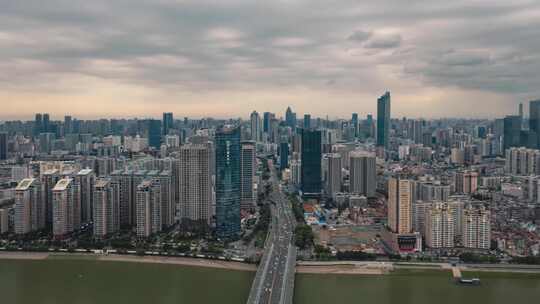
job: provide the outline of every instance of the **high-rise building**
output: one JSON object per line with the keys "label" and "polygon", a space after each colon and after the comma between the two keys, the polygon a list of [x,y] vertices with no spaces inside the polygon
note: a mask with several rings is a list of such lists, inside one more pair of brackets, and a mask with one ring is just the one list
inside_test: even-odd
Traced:
{"label": "high-rise building", "polygon": [[8,133],[4,132],[0,132],[0,160],[6,160],[8,157]]}
{"label": "high-rise building", "polygon": [[120,216],[119,209],[120,191],[119,184],[114,182],[110,179],[105,178],[101,178],[96,180],[93,191],[93,232],[95,237],[103,237],[118,232],[120,228]]}
{"label": "high-rise building", "polygon": [[241,182],[240,186],[241,198],[241,209],[246,210],[254,210],[256,203],[256,193],[254,190],[255,177],[256,165],[256,151],[255,142],[245,141],[241,143]]}
{"label": "high-rise building", "polygon": [[478,172],[472,171],[464,171],[460,172],[457,172],[455,176],[455,189],[457,193],[471,194],[476,192],[478,187]]}
{"label": "high-rise building", "polygon": [[321,160],[322,156],[321,145],[321,131],[310,129],[301,129],[301,189],[304,196],[309,197],[316,197],[320,196],[321,190]]}
{"label": "high-rise building", "polygon": [[292,112],[291,108],[289,107],[288,106],[285,115],[285,119],[286,125],[290,127],[293,132],[296,128],[296,113]]}
{"label": "high-rise building", "polygon": [[36,136],[45,131],[42,129],[43,123],[43,117],[41,113],[37,113],[35,116],[34,127],[34,136]]}
{"label": "high-rise building", "polygon": [[75,181],[78,185],[79,189],[80,200],[81,206],[81,219],[82,223],[86,223],[92,221],[93,217],[93,197],[95,177],[94,171],[91,169],[84,169],[79,171],[75,177]]}
{"label": "high-rise building", "polygon": [[374,197],[376,189],[376,158],[374,154],[360,151],[354,151],[349,153],[350,171],[350,193],[359,194],[369,197]]}
{"label": "high-rise building", "polygon": [[0,234],[8,233],[9,231],[9,209],[7,208],[0,208]]}
{"label": "high-rise building", "polygon": [[15,203],[14,208],[15,212],[14,219],[14,229],[16,234],[24,234],[42,229],[45,227],[45,209],[44,202],[42,198],[42,189],[41,184],[38,179],[30,178],[22,180],[15,189]]}
{"label": "high-rise building", "polygon": [[258,142],[262,140],[262,135],[261,120],[259,115],[257,111],[253,111],[250,116],[250,128],[251,140]]}
{"label": "high-rise building", "polygon": [[135,202],[136,198],[134,195],[134,189],[138,186],[133,184],[133,172],[129,170],[124,171],[122,170],[117,170],[111,174],[113,181],[119,185],[119,203],[120,225],[125,227],[126,226],[130,226],[135,224],[133,216],[135,207]]}
{"label": "high-rise building", "polygon": [[162,203],[161,188],[158,181],[149,179],[142,182],[137,186],[136,197],[136,232],[138,237],[147,237],[162,230],[161,213],[162,208],[161,203]]}
{"label": "high-rise building", "polygon": [[303,124],[303,128],[307,130],[311,128],[311,115],[309,114],[304,114]]}
{"label": "high-rise building", "polygon": [[333,197],[336,193],[341,192],[342,176],[342,159],[340,154],[336,153],[325,154],[326,169],[325,172],[326,172],[325,181],[325,192],[329,197]]}
{"label": "high-rise building", "polygon": [[175,211],[176,209],[174,196],[176,191],[173,185],[173,177],[172,170],[164,170],[160,171],[154,170],[148,175],[159,183],[161,196],[161,214],[160,212],[162,228],[166,228],[172,226],[175,222]]}
{"label": "high-rise building", "polygon": [[178,211],[180,219],[183,221],[187,220],[209,224],[211,219],[212,193],[212,186],[210,169],[211,155],[211,150],[209,145],[201,144],[188,144],[182,146],[179,152],[178,171],[180,175],[178,180],[179,200]]}
{"label": "high-rise building", "polygon": [[280,170],[283,170],[289,167],[288,163],[289,157],[289,144],[286,142],[281,142],[280,145],[279,153],[280,161]]}
{"label": "high-rise building", "polygon": [[450,248],[454,247],[455,230],[453,214],[450,207],[445,203],[434,203],[426,210],[425,221],[425,231],[424,233],[427,246],[431,248]]}
{"label": "high-rise building", "polygon": [[378,98],[377,103],[377,139],[376,143],[378,147],[383,147],[388,150],[389,138],[390,125],[391,109],[391,99],[390,92],[386,92],[385,94]]}
{"label": "high-rise building", "polygon": [[271,122],[275,117],[275,113],[265,112],[263,114],[263,132],[267,133],[267,134],[271,133]]}
{"label": "high-rise building", "polygon": [[511,115],[504,118],[504,124],[503,147],[504,150],[508,149],[511,147],[518,147],[525,143],[522,142],[521,134],[522,128],[522,118],[517,115]]}
{"label": "high-rise building", "polygon": [[489,249],[491,240],[490,211],[483,206],[468,204],[463,211],[462,226],[462,235],[463,245],[465,248],[484,249]]}
{"label": "high-rise building", "polygon": [[168,135],[170,130],[172,129],[174,125],[174,122],[173,113],[168,112],[170,113],[163,113],[162,126],[162,131],[164,136]]}
{"label": "high-rise building", "polygon": [[536,145],[534,148],[540,149],[540,99],[536,100],[530,101],[529,106],[529,131],[531,136],[535,138]]}
{"label": "high-rise building", "polygon": [[147,120],[148,126],[148,145],[156,149],[160,149],[161,145],[161,122],[158,120],[152,119]]}
{"label": "high-rise building", "polygon": [[358,137],[359,135],[359,126],[358,113],[352,113],[352,115],[351,122],[355,131],[355,137]]}
{"label": "high-rise building", "polygon": [[46,222],[47,227],[52,227],[53,217],[53,194],[52,190],[60,179],[61,178],[60,173],[58,169],[51,169],[45,171],[41,173],[41,177],[40,178],[43,189],[42,198],[45,210],[45,214]]}
{"label": "high-rise building", "polygon": [[40,133],[39,136],[39,147],[40,147],[39,151],[42,153],[46,154],[50,154],[53,148],[52,143],[53,142],[55,138],[55,134],[53,133]]}
{"label": "high-rise building", "polygon": [[522,147],[519,148],[513,147],[506,150],[505,169],[506,173],[516,175],[540,175],[540,150],[533,149],[529,149]]}
{"label": "high-rise building", "polygon": [[228,239],[237,239],[240,233],[240,207],[241,199],[240,195],[241,181],[241,163],[240,156],[241,152],[240,137],[240,128],[231,126],[223,126],[216,131],[215,140],[215,147],[216,175],[215,179],[216,197],[216,233],[219,238]]}
{"label": "high-rise building", "polygon": [[412,232],[412,184],[410,180],[401,179],[396,177],[390,177],[388,184],[388,226],[392,232],[400,234],[406,234]]}
{"label": "high-rise building", "polygon": [[55,238],[62,238],[68,234],[76,230],[80,227],[80,198],[78,186],[71,177],[58,180],[58,182],[52,190],[53,196],[53,234]]}
{"label": "high-rise building", "polygon": [[43,115],[42,128],[42,132],[51,132],[50,121],[50,117],[48,113],[44,113]]}

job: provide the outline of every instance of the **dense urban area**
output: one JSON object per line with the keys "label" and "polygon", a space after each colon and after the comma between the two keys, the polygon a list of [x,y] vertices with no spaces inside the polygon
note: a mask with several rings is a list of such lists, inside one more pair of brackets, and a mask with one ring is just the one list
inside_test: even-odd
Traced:
{"label": "dense urban area", "polygon": [[[522,103],[514,114],[498,119],[428,119],[391,118],[391,98],[389,91],[377,99],[377,116],[353,114],[349,120],[312,117],[308,114],[298,117],[289,106],[284,114],[252,112],[248,119],[179,118],[165,112],[162,119],[115,119],[81,120],[68,116],[61,118],[39,113],[30,121],[4,121],[0,123],[0,251],[49,251],[186,256],[261,263],[274,258],[286,267],[293,249],[296,260],[313,261],[344,260],[379,260],[454,261],[477,263],[540,263],[540,100],[529,102],[529,116],[524,115]],[[287,215],[289,207],[294,223],[273,224],[277,214]],[[284,255],[264,255],[274,241]],[[286,246],[289,236],[294,248]]]}

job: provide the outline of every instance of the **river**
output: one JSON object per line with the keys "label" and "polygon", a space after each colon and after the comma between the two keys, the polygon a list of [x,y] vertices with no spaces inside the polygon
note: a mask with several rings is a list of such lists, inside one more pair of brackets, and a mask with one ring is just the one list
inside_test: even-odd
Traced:
{"label": "river", "polygon": [[[245,303],[254,273],[248,272],[173,265],[62,259],[51,259],[47,260],[0,260],[0,303],[19,304],[86,304],[94,303],[165,304],[204,303],[235,304]],[[445,272],[420,270],[422,271],[399,271],[390,275],[378,276],[336,275],[321,275],[305,274],[296,276],[295,304],[341,303],[408,303],[421,304],[436,303],[440,304],[449,303],[471,304],[488,303],[536,303],[540,297],[540,275],[484,273],[478,274],[482,280],[481,286],[459,286],[451,283],[450,274]]]}

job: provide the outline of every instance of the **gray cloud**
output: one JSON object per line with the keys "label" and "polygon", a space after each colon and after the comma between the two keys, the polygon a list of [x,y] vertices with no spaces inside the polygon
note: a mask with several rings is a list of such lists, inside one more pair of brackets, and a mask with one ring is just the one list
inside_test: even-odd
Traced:
{"label": "gray cloud", "polygon": [[[338,6],[325,0],[275,1],[264,4],[240,0],[225,1],[123,0],[70,1],[50,0],[46,7],[38,0],[4,1],[0,9],[0,90],[50,90],[55,92],[73,90],[61,78],[91,77],[156,89],[207,92],[223,90],[273,90],[291,87],[315,90],[339,90],[373,94],[388,89],[414,94],[419,87],[428,86],[440,89],[477,90],[517,99],[540,96],[540,17],[540,3],[536,1],[491,1],[485,4],[459,0],[446,3],[433,1],[379,1],[375,4],[369,1],[342,0]],[[384,68],[387,78],[372,76]]]}

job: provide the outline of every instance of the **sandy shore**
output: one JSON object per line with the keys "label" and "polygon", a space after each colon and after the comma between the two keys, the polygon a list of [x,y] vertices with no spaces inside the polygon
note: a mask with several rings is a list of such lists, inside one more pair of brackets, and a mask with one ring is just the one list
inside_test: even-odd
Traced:
{"label": "sandy shore", "polygon": [[194,258],[174,257],[152,256],[113,255],[115,254],[106,255],[92,254],[66,253],[55,253],[13,252],[0,252],[0,259],[11,259],[34,260],[44,260],[50,258],[63,258],[67,259],[84,258],[89,258],[101,261],[128,262],[164,264],[169,264],[189,266],[214,268],[235,270],[244,271],[256,271],[256,265],[238,262]]}

